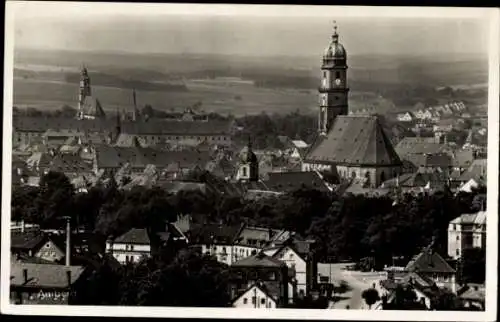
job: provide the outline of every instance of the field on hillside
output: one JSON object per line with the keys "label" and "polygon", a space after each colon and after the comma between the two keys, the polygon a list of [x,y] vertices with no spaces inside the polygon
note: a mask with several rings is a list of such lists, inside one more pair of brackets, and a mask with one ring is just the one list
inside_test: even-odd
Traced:
{"label": "field on hillside", "polygon": [[[132,88],[136,89],[139,107],[149,104],[158,109],[167,110],[178,110],[201,103],[201,109],[207,112],[231,113],[235,116],[265,112],[270,113],[289,113],[297,110],[307,113],[317,112],[320,59],[301,57],[286,57],[282,59],[215,56],[177,55],[133,55],[127,54],[62,52],[24,53],[16,54],[14,76],[14,105],[21,108],[30,107],[45,109],[57,109],[64,105],[76,107],[78,92],[78,71],[83,61],[88,65],[94,96],[100,100],[105,110],[132,109]],[[469,62],[440,62],[411,60],[407,58],[381,57],[353,57],[349,62],[349,110],[364,108],[374,109],[381,114],[396,110],[410,108],[418,101],[449,99],[440,95],[434,88],[456,85],[461,88],[473,88],[486,82],[487,76],[482,65]],[[479,104],[484,100],[479,92]],[[469,93],[460,93],[467,97]]]}

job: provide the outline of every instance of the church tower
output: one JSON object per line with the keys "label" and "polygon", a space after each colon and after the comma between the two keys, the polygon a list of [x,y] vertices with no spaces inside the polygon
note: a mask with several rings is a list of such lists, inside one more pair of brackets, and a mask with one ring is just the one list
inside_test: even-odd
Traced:
{"label": "church tower", "polygon": [[84,65],[81,70],[79,89],[78,108],[78,113],[77,117],[80,119],[84,119],[84,107],[86,99],[86,98],[91,96],[91,92],[90,79],[87,69]]}
{"label": "church tower", "polygon": [[321,69],[321,84],[319,88],[320,107],[318,123],[318,130],[320,135],[326,135],[331,128],[337,115],[348,115],[348,99],[347,72],[347,61],[346,52],[342,44],[339,43],[339,36],[337,32],[337,27],[334,21],[334,32],[330,43],[324,52]]}
{"label": "church tower", "polygon": [[251,142],[249,137],[247,146],[241,151],[240,156],[239,168],[236,177],[237,180],[242,181],[250,182],[250,181],[254,182],[259,180],[259,163],[257,157],[253,151]]}

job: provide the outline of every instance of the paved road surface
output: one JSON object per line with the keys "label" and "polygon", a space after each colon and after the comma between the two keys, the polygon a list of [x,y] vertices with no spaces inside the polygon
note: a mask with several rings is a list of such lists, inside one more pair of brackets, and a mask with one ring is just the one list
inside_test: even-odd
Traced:
{"label": "paved road surface", "polygon": [[383,276],[379,273],[365,273],[345,270],[344,268],[351,264],[318,264],[318,273],[324,276],[330,276],[330,280],[334,282],[337,285],[343,280],[348,283],[351,289],[352,290],[339,296],[348,298],[340,300],[330,305],[329,308],[336,309],[345,309],[348,304],[350,309],[368,309],[361,296],[362,292],[366,289],[372,287],[372,283],[377,283]]}

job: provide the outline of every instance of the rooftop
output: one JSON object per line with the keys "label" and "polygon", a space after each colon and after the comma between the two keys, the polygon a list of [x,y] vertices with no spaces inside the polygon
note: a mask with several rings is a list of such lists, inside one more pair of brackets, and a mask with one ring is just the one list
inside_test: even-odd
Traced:
{"label": "rooftop", "polygon": [[391,165],[400,165],[401,161],[395,151],[377,116],[338,116],[335,121],[332,128],[324,139],[317,140],[307,154],[306,161],[311,162],[330,163],[350,165],[376,165],[380,166]]}

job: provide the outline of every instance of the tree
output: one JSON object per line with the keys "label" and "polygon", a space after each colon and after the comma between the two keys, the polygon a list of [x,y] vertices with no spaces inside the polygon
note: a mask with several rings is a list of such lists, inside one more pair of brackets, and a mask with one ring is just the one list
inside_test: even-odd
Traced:
{"label": "tree", "polygon": [[42,216],[40,225],[53,228],[59,228],[61,218],[68,215],[72,216],[72,221],[76,220],[73,210],[73,204],[74,188],[67,177],[62,173],[49,171],[47,174],[43,175],[40,181],[40,192],[35,201],[37,209]]}
{"label": "tree", "polygon": [[365,301],[366,303],[369,307],[370,310],[371,308],[371,306],[377,302],[379,299],[380,301],[380,297],[377,290],[373,288],[371,288],[364,290],[362,293],[362,297]]}
{"label": "tree", "polygon": [[484,248],[472,248],[468,249],[464,249],[461,260],[462,262],[462,275],[463,283],[477,283],[481,284],[485,282],[486,266],[486,252]]}
{"label": "tree", "polygon": [[228,290],[229,270],[227,266],[207,256],[203,256],[192,250],[183,250],[175,257],[171,263],[161,264],[144,261],[134,265],[132,264],[127,267],[120,283],[120,290],[123,295],[120,301],[120,305],[172,306],[202,307],[222,307],[229,306],[230,301]]}
{"label": "tree", "polygon": [[431,298],[431,310],[439,310],[441,311],[446,310],[451,311],[463,309],[461,303],[459,299],[455,294],[450,291],[446,289],[439,289],[434,292]]}
{"label": "tree", "polygon": [[417,296],[414,290],[410,286],[406,285],[398,285],[394,291],[394,298],[391,303],[387,303],[385,298],[383,299],[384,305],[384,309],[391,310],[424,310],[428,308],[424,305],[426,304],[417,301]]}

